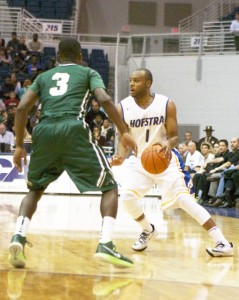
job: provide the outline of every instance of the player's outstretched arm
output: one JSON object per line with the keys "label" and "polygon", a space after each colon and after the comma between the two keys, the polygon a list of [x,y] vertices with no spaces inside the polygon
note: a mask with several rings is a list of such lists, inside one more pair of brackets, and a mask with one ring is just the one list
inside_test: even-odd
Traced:
{"label": "player's outstretched arm", "polygon": [[109,117],[114,123],[116,126],[120,135],[120,138],[122,146],[124,147],[126,151],[128,151],[133,150],[137,155],[137,145],[136,143],[128,132],[128,128],[126,124],[122,119],[122,118],[119,113],[119,112],[111,100],[110,96],[109,96],[103,88],[97,88],[94,90],[94,94],[99,102],[102,106]]}
{"label": "player's outstretched arm", "polygon": [[176,107],[173,101],[171,100],[169,100],[167,108],[166,119],[165,125],[167,134],[167,138],[168,142],[166,147],[166,149],[167,147],[165,156],[170,155],[172,155],[168,152],[170,152],[172,148],[176,147],[178,143],[178,128],[177,124]]}

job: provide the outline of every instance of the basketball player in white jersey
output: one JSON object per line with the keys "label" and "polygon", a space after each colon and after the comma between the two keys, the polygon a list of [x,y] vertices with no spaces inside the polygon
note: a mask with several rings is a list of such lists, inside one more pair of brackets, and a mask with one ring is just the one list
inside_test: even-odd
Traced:
{"label": "basketball player in white jersey", "polygon": [[[127,155],[124,151],[123,147],[119,147],[119,153],[113,158],[112,165],[124,164],[124,173],[121,184],[121,199],[124,208],[133,219],[138,223],[142,230],[142,232],[137,240],[132,247],[135,251],[142,251],[146,249],[150,240],[156,237],[157,232],[153,224],[148,221],[140,205],[137,200],[143,197],[147,194],[154,184],[158,185],[162,195],[162,210],[169,207],[176,208],[181,208],[197,221],[210,235],[216,244],[215,248],[207,248],[206,251],[212,256],[233,256],[233,245],[224,236],[221,231],[216,225],[209,214],[203,207],[196,203],[193,196],[192,183],[190,179],[190,175],[184,171],[184,163],[179,153],[175,148],[178,143],[178,133],[176,111],[175,104],[164,95],[156,94],[151,94],[150,89],[153,81],[151,72],[146,69],[138,69],[131,74],[130,81],[130,96],[122,100],[118,106],[119,111],[138,147],[138,154],[136,158],[133,154],[124,160]],[[140,158],[142,153],[145,148],[156,143],[161,143],[166,149],[166,156],[169,160],[171,151],[172,156],[169,166],[163,173],[155,175],[150,174],[142,167]]]}

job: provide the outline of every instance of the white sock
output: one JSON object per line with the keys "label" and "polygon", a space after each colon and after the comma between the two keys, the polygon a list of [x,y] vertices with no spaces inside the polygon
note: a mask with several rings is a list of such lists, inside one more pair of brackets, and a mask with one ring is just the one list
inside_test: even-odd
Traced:
{"label": "white sock", "polygon": [[24,237],[26,237],[26,234],[30,223],[30,219],[28,217],[20,216],[17,219],[15,233],[16,234],[18,234]]}
{"label": "white sock", "polygon": [[113,217],[105,216],[103,219],[101,231],[100,243],[106,243],[110,241],[112,241],[113,232],[115,224],[115,219]]}
{"label": "white sock", "polygon": [[146,218],[145,216],[141,221],[137,221],[138,224],[140,225],[144,232],[149,232],[150,234],[153,230],[152,226],[151,225],[147,219]]}
{"label": "white sock", "polygon": [[215,226],[208,231],[208,232],[213,239],[215,243],[221,242],[226,245],[230,245],[230,244],[224,236],[220,229],[216,226]]}

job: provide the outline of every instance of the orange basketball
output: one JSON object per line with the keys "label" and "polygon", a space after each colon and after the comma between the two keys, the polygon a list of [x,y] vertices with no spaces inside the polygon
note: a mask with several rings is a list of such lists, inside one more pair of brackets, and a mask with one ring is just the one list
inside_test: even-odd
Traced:
{"label": "orange basketball", "polygon": [[165,147],[162,151],[161,149],[163,148],[162,145],[158,144],[154,144],[146,148],[143,152],[141,156],[141,161],[142,165],[146,171],[152,174],[159,174],[165,171],[169,165],[170,161],[168,160],[164,157],[166,148]]}

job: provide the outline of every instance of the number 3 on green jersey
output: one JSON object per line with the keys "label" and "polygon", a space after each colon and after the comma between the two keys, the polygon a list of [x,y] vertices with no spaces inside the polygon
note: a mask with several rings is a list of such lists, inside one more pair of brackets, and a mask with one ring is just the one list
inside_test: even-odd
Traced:
{"label": "number 3 on green jersey", "polygon": [[56,87],[50,88],[50,92],[49,90],[51,96],[60,96],[66,93],[68,88],[68,84],[67,84],[69,80],[70,76],[68,73],[56,73],[52,76],[52,80],[56,80]]}

